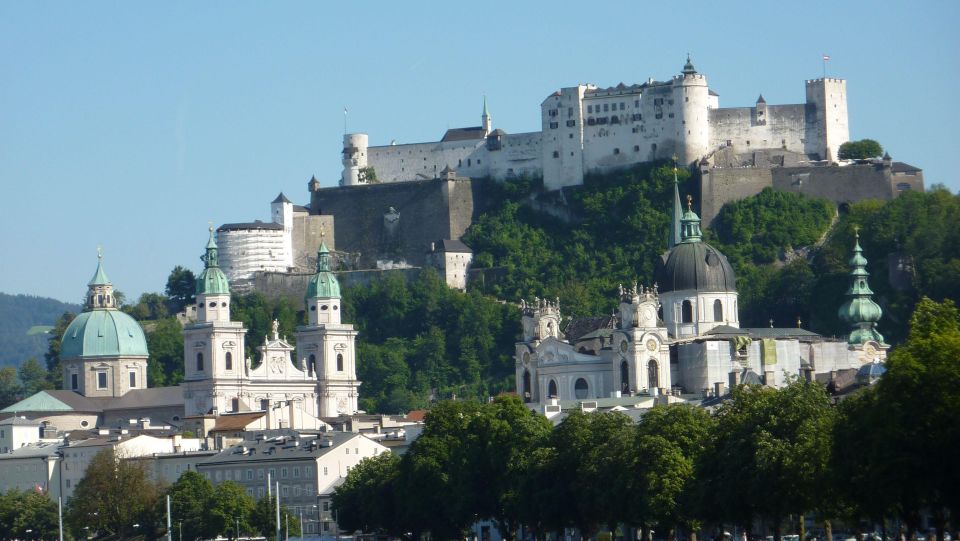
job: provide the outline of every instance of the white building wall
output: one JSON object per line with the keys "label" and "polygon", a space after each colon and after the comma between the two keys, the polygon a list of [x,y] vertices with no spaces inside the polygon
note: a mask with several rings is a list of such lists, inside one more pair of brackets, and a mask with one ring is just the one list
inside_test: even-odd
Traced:
{"label": "white building wall", "polygon": [[456,170],[458,176],[471,177],[484,177],[489,176],[490,159],[487,152],[484,138],[464,141],[425,143],[369,147],[368,165],[374,169],[378,182],[387,183],[411,180],[420,180],[438,178],[442,170],[448,166]]}
{"label": "white building wall", "polygon": [[291,250],[291,233],[280,229],[241,229],[217,231],[217,242],[219,249],[220,266],[230,281],[251,277],[254,272],[261,271],[284,272],[294,265]]}

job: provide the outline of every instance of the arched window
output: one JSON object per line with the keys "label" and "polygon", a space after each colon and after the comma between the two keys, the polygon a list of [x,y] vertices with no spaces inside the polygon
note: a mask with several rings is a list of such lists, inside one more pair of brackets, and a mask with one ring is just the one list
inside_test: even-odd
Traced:
{"label": "arched window", "polygon": [[548,387],[548,398],[558,398],[558,393],[557,385],[555,380],[550,380]]}
{"label": "arched window", "polygon": [[204,371],[204,363],[203,354],[202,352],[198,352],[196,356],[196,370],[199,371]]}
{"label": "arched window", "polygon": [[310,354],[307,364],[308,376],[311,377],[314,375],[316,362],[316,357],[314,354]]}
{"label": "arched window", "polygon": [[575,398],[579,399],[583,399],[587,398],[589,389],[587,381],[583,378],[579,378],[575,383],[574,392],[575,390]]}
{"label": "arched window", "polygon": [[531,378],[529,370],[524,371],[522,387],[523,399],[525,403],[529,403],[532,399],[531,388]]}
{"label": "arched window", "polygon": [[723,321],[723,312],[722,303],[720,299],[716,299],[713,305],[713,309],[714,321],[717,322]]}
{"label": "arched window", "polygon": [[338,353],[336,362],[337,364],[337,371],[343,371],[344,369],[343,355]]}
{"label": "arched window", "polygon": [[657,362],[653,359],[651,359],[648,364],[648,388],[652,389],[660,387],[659,382],[659,371]]}
{"label": "arched window", "polygon": [[620,388],[622,393],[628,393],[630,389],[629,371],[629,367],[627,361],[621,361],[620,370],[620,377],[621,383]]}
{"label": "arched window", "polygon": [[228,370],[233,370],[233,368],[232,353],[228,351],[225,355],[225,369]]}
{"label": "arched window", "polygon": [[693,323],[693,309],[692,304],[690,300],[684,300],[682,306],[681,315],[681,319],[682,323]]}

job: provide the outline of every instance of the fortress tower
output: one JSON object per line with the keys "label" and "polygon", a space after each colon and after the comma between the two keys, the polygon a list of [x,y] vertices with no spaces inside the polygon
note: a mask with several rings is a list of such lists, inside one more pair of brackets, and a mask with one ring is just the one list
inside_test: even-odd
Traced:
{"label": "fortress tower", "polygon": [[806,81],[807,122],[806,127],[806,152],[819,154],[822,160],[837,161],[839,146],[843,143],[849,141],[849,132],[846,87],[846,80],[831,77]]}
{"label": "fortress tower", "polygon": [[689,164],[708,153],[710,140],[708,111],[710,96],[705,75],[697,73],[688,55],[681,75],[674,77],[674,99],[679,101],[680,109],[680,119],[676,127],[677,133],[678,149],[681,163]]}
{"label": "fortress tower", "polygon": [[363,133],[344,134],[343,145],[343,156],[342,160],[343,168],[340,186],[350,186],[367,183],[364,177],[364,171],[368,165],[368,152],[369,138],[367,134]]}

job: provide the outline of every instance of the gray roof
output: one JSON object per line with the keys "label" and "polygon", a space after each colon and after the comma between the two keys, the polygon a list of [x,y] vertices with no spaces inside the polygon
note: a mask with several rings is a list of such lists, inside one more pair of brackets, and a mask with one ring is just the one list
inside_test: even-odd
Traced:
{"label": "gray roof", "polygon": [[690,290],[716,292],[723,291],[736,291],[736,283],[734,271],[727,259],[720,251],[704,242],[683,242],[675,246],[667,252],[665,261],[658,265],[655,274],[660,293],[684,290]]}
{"label": "gray roof", "polygon": [[923,170],[921,169],[906,163],[902,162],[893,162],[891,166],[892,172],[896,173],[915,172],[919,172]]}
{"label": "gray roof", "polygon": [[614,314],[609,316],[583,317],[572,319],[563,331],[565,335],[572,343],[600,329],[612,329],[619,326],[619,317]]}
{"label": "gray roof", "polygon": [[23,426],[40,427],[40,421],[31,420],[18,416],[14,416],[0,421],[0,425],[11,426],[9,425]]}
{"label": "gray roof", "polygon": [[357,437],[366,437],[359,434],[350,432],[331,432],[318,435],[308,435],[296,436],[290,435],[267,438],[260,441],[252,440],[243,441],[226,449],[202,462],[206,465],[271,460],[283,461],[294,460],[315,459]]}
{"label": "gray roof", "polygon": [[291,203],[291,201],[282,193],[284,192],[280,192],[276,199],[271,202],[274,203]]}
{"label": "gray roof", "polygon": [[40,457],[47,457],[55,455],[58,451],[60,446],[60,442],[41,442],[28,444],[4,454],[0,454],[0,460],[9,459],[18,459]]}
{"label": "gray roof", "polygon": [[243,223],[237,223],[223,224],[216,231],[247,230],[282,230],[284,225],[272,222],[264,222],[257,220],[258,221]]}
{"label": "gray roof", "polygon": [[129,391],[121,397],[108,399],[102,409],[106,410],[134,409],[173,406],[183,406],[184,401],[182,389],[178,386],[170,386],[141,389],[134,389]]}
{"label": "gray roof", "polygon": [[759,328],[744,328],[743,330],[749,332],[753,337],[762,338],[790,338],[813,337],[820,337],[821,335],[805,329],[793,327],[791,328],[757,327]]}
{"label": "gray roof", "polygon": [[472,251],[466,244],[459,240],[453,239],[442,239],[436,243],[437,251],[443,252],[472,253]]}
{"label": "gray roof", "polygon": [[470,140],[484,139],[486,135],[485,129],[481,126],[474,127],[456,128],[447,130],[440,142],[446,142]]}

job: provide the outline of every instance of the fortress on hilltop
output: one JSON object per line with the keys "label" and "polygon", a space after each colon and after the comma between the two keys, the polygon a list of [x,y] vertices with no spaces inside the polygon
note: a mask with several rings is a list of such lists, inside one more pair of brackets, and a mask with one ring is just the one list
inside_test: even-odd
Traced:
{"label": "fortress on hilltop", "polygon": [[[689,58],[680,73],[667,80],[604,88],[583,84],[554,91],[541,104],[541,131],[511,134],[495,128],[485,99],[479,126],[449,129],[438,142],[370,146],[367,133],[345,133],[339,186],[325,187],[314,177],[307,184],[309,203],[298,206],[281,194],[272,202],[270,220],[224,224],[217,229],[223,270],[236,288],[297,297],[311,275],[323,230],[344,284],[364,283],[384,271],[413,276],[423,267],[436,266],[452,287],[465,288],[469,274],[470,248],[458,241],[493,201],[487,195],[488,178],[495,181],[525,176],[542,178],[547,192],[583,184],[587,174],[611,173],[648,161],[674,158],[690,167],[704,225],[709,227],[724,204],[754,195],[767,187],[828,199],[840,205],[865,199],[889,200],[908,190],[924,190],[922,170],[890,158],[838,164],[839,146],[849,139],[846,81],[832,77],[805,81],[805,103],[769,105],[761,94],[750,107],[721,108],[718,93],[709,88],[705,75],[697,71]],[[541,210],[565,215],[556,198],[535,196],[527,202]]]}
{"label": "fortress on hilltop", "polygon": [[494,127],[485,99],[480,126],[449,129],[438,142],[370,146],[367,133],[353,133],[344,135],[342,186],[372,183],[387,183],[439,178],[445,170],[463,177],[504,179],[525,174],[543,177],[545,188],[552,189],[581,184],[586,173],[610,171],[630,165],[677,156],[682,163],[693,164],[721,149],[732,148],[739,152],[776,149],[803,155],[806,161],[835,161],[840,145],[849,140],[846,81],[829,77],[805,81],[806,101],[800,104],[768,105],[761,95],[751,107],[720,108],[718,94],[709,88],[705,75],[696,71],[689,57],[681,72],[665,82],[648,79],[645,83],[601,88],[589,83],[563,88],[549,95],[541,104],[541,131],[510,135]]}

